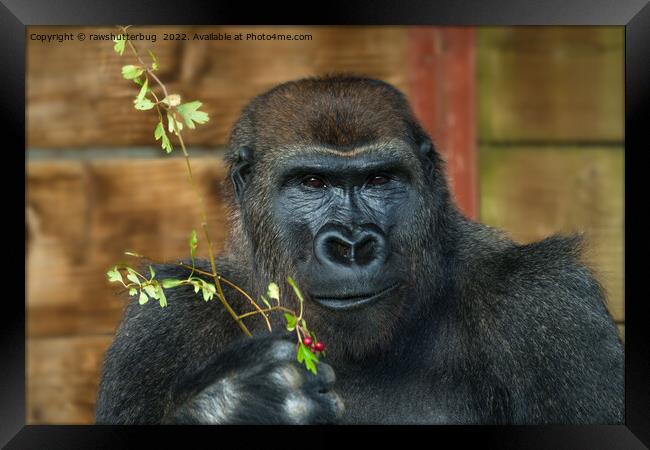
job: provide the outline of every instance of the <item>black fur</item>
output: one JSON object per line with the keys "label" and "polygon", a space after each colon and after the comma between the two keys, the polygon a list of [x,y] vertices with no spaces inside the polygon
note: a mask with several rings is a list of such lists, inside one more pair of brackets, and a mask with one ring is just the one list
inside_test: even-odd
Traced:
{"label": "black fur", "polygon": [[[245,319],[257,337],[246,339],[217,299],[206,303],[189,288],[166,290],[169,306],[129,304],[106,358],[98,398],[96,419],[100,423],[279,423],[613,424],[623,422],[623,347],[605,305],[603,291],[589,270],[580,261],[580,238],[555,236],[533,244],[518,245],[497,231],[461,216],[449,197],[442,160],[410,112],[404,97],[387,83],[354,76],[336,76],[286,83],[252,100],[233,130],[229,160],[236,197],[230,188],[232,233],[225,256],[217,261],[218,272],[258,296],[270,280],[279,282],[287,303],[295,302],[284,280],[294,275],[307,296],[305,316],[310,326],[328,346],[328,354],[315,377],[297,364],[284,335],[268,335],[260,318]],[[366,306],[339,310],[318,299],[369,295],[395,283],[398,287]],[[365,165],[377,162],[377,157],[400,160],[399,167],[387,166],[377,173],[389,173],[390,182],[368,185],[356,178]],[[319,160],[326,185],[321,191],[299,174],[302,166]],[[369,265],[330,254],[337,244],[363,254]],[[157,266],[158,278],[187,276],[177,265]],[[224,294],[239,312],[250,310],[250,304],[228,288]],[[313,249],[313,240],[324,239],[324,250]],[[274,317],[275,330],[282,330],[282,318]]]}

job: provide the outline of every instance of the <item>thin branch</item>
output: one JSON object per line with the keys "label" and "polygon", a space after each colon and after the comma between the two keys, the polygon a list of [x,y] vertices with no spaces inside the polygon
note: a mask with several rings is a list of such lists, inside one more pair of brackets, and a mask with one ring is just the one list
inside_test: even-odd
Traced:
{"label": "thin branch", "polygon": [[232,287],[242,294],[245,298],[249,300],[249,301],[257,311],[259,313],[261,313],[267,325],[268,330],[272,332],[272,327],[268,317],[263,311],[259,305],[255,302],[251,296],[242,289],[235,284],[227,280],[220,276],[216,276],[225,283]]}
{"label": "thin branch", "polygon": [[[175,108],[170,106],[168,112],[171,110],[173,132],[177,135],[185,159],[188,172],[188,177],[194,191],[200,203],[200,210],[202,226],[208,247],[209,258],[212,269],[212,273],[218,292],[218,297],[223,305],[239,326],[246,335],[251,336],[250,332],[226,299],[220,284],[216,269],[215,259],[212,249],[212,242],[208,230],[207,217],[205,205],[203,198],[193,176],[189,156],[179,129],[178,130]],[[168,92],[165,85],[161,81],[141,58],[136,49],[129,39],[125,40],[134,55],[148,75],[152,77],[161,88],[165,97],[163,98],[168,98]],[[162,123],[162,113],[158,107],[158,112]],[[123,33],[126,33],[126,29],[121,27]]]}
{"label": "thin branch", "polygon": [[291,310],[285,307],[279,306],[274,306],[274,307],[262,309],[258,311],[251,311],[247,313],[245,313],[239,316],[241,319],[258,314],[263,314],[274,311],[282,311],[287,312],[291,314],[295,313]]}

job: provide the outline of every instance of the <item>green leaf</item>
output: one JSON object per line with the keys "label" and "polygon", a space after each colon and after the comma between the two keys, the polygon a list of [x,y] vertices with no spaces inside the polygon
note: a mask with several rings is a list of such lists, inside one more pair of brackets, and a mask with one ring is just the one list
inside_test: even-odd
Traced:
{"label": "green leaf", "polygon": [[114,47],[114,51],[121,56],[123,53],[125,49],[126,39],[125,40],[122,34],[119,34],[114,40],[115,44]]}
{"label": "green leaf", "polygon": [[162,123],[163,122],[158,122],[158,123],[154,131],[154,136],[156,140],[158,140],[165,134],[164,127]]}
{"label": "green leaf", "polygon": [[304,298],[295,281],[289,276],[288,275],[287,280],[288,282],[293,289],[301,303],[304,302]]}
{"label": "green leaf", "polygon": [[267,299],[262,295],[261,294],[261,299],[265,305],[269,308],[271,308],[271,306]]}
{"label": "green leaf", "polygon": [[129,289],[129,296],[133,296],[137,294],[138,291],[137,290],[135,287],[133,287]]}
{"label": "green leaf", "polygon": [[161,145],[164,150],[166,150],[167,153],[171,153],[173,150],[173,148],[171,144],[169,139],[166,134],[162,136],[162,143]]}
{"label": "green leaf", "polygon": [[203,104],[199,101],[195,101],[191,102],[185,103],[176,107],[177,112],[179,113],[187,125],[191,129],[195,128],[194,122],[201,124],[206,123],[209,119],[208,114],[202,111],[198,111],[198,108]]}
{"label": "green leaf", "polygon": [[126,79],[134,79],[143,74],[144,73],[144,69],[142,67],[133,65],[126,65],[122,67],[122,76]]}
{"label": "green leaf", "polygon": [[209,288],[211,287],[215,287],[208,283],[204,283],[202,287],[202,292],[204,300],[207,301],[213,298],[214,292],[216,292]]}
{"label": "green leaf", "polygon": [[150,50],[148,50],[148,52],[152,60],[152,64],[151,68],[154,72],[155,71],[159,69],[159,67],[158,61],[154,53]]}
{"label": "green leaf", "polygon": [[149,266],[150,273],[151,275],[151,279],[155,278],[155,274],[156,274],[152,266]]}
{"label": "green leaf", "polygon": [[279,300],[279,288],[277,284],[273,282],[270,282],[268,286],[267,291],[267,295],[272,299]]}
{"label": "green leaf", "polygon": [[313,374],[317,374],[317,370],[316,366],[319,362],[318,357],[306,346],[301,342],[298,349],[297,355],[297,359],[299,363],[304,363],[307,369],[311,371]]}
{"label": "green leaf", "polygon": [[167,301],[164,291],[160,285],[157,285],[159,302],[160,306],[163,307],[167,306]]}
{"label": "green leaf", "polygon": [[183,284],[185,280],[169,279],[164,279],[160,282],[162,283],[162,287],[167,288],[173,288]]}
{"label": "green leaf", "polygon": [[176,123],[176,131],[174,128],[174,119],[171,113],[169,112],[167,113],[168,123],[168,131],[171,133],[179,134],[177,133],[182,130],[183,126],[183,123],[177,120],[175,121]]}
{"label": "green leaf", "polygon": [[170,153],[173,149],[169,140],[165,132],[163,123],[159,121],[154,131],[154,136],[157,141],[162,138],[161,145],[163,149]]}
{"label": "green leaf", "polygon": [[133,283],[137,283],[139,285],[141,284],[139,279],[137,275],[133,269],[129,268],[127,268],[127,273],[128,271],[127,278],[127,279],[133,282]]}
{"label": "green leaf", "polygon": [[136,100],[134,104],[135,109],[140,110],[148,110],[152,109],[155,105],[151,100],[145,97],[140,100]]}
{"label": "green leaf", "polygon": [[140,293],[139,300],[139,304],[142,305],[143,305],[148,302],[149,299],[143,290]]}
{"label": "green leaf", "polygon": [[118,270],[116,265],[114,268],[108,271],[107,272],[108,281],[111,282],[121,282],[123,281],[121,273]]}
{"label": "green leaf", "polygon": [[141,102],[144,99],[148,89],[148,79],[145,79],[145,80],[134,102],[135,103]]}
{"label": "green leaf", "polygon": [[296,325],[297,318],[292,314],[285,312],[284,314],[285,320],[286,318],[287,323],[286,327],[288,331],[292,331],[295,329]]}
{"label": "green leaf", "polygon": [[194,292],[197,293],[198,293],[198,292],[201,288],[201,284],[198,282],[197,282],[192,283],[194,284]]}
{"label": "green leaf", "polygon": [[157,288],[152,285],[145,285],[143,289],[149,297],[156,299],[158,299],[158,292]]}
{"label": "green leaf", "polygon": [[216,292],[216,287],[212,284],[200,279],[201,286],[203,297],[205,301],[211,300]]}
{"label": "green leaf", "polygon": [[198,238],[196,230],[192,230],[191,234],[189,238],[189,244],[191,259],[194,260],[196,253],[196,252],[198,245]]}

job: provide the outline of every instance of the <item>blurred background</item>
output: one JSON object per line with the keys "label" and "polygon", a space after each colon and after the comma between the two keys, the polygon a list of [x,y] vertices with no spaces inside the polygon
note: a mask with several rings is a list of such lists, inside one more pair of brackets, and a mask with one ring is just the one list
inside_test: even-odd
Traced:
{"label": "blurred background", "polygon": [[[559,232],[584,231],[588,243],[587,258],[608,294],[608,307],[623,337],[625,320],[623,291],[624,97],[624,27],[439,28],[426,27],[135,27],[130,31],[157,38],[134,42],[143,55],[151,48],[160,60],[160,78],[186,101],[199,99],[210,116],[210,123],[184,133],[198,181],[209,204],[208,218],[218,250],[227,232],[219,183],[226,173],[221,159],[230,129],[242,107],[257,94],[281,82],[312,75],[344,71],[374,76],[393,84],[407,95],[415,112],[448,161],[448,174],[455,198],[466,215],[508,232],[519,243],[534,241]],[[189,231],[200,226],[195,200],[186,178],[183,158],[165,155],[152,138],[157,114],[132,109],[137,86],[121,77],[121,65],[135,63],[131,55],[116,56],[112,42],[91,40],[91,34],[115,32],[112,27],[28,27],[27,46],[27,394],[28,424],[93,424],[94,404],[103,354],[110,343],[126,302],[106,280],[105,271],[131,249],[163,261],[186,256]],[[293,40],[192,40],[194,33],[290,34],[303,36]],[[49,43],[30,39],[31,34],[74,33],[75,40]],[[164,33],[186,33],[189,40],[164,40]]]}

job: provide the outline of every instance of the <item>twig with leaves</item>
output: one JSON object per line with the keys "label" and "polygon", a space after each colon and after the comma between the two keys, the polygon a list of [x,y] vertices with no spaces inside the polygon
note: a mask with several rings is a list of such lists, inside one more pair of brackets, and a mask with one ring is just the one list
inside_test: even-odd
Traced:
{"label": "twig with leaves", "polygon": [[[161,307],[167,306],[166,290],[191,285],[197,295],[200,291],[205,302],[211,300],[216,296],[240,328],[248,337],[252,334],[242,319],[258,315],[262,317],[268,330],[273,331],[269,314],[275,312],[283,312],[287,330],[295,332],[297,343],[297,360],[313,373],[317,373],[318,353],[324,353],[325,347],[308,328],[303,317],[304,299],[295,281],[289,276],[287,280],[299,301],[299,314],[281,304],[279,286],[275,283],[270,283],[266,295],[260,296],[265,309],[239,286],[218,274],[210,237],[205,204],[193,174],[190,159],[182,134],[184,126],[193,129],[209,121],[209,114],[199,109],[203,104],[197,100],[183,103],[180,94],[169,93],[165,85],[156,74],[160,67],[158,59],[152,51],[148,50],[151,62],[146,64],[129,38],[127,31],[131,26],[121,26],[119,35],[114,40],[114,51],[122,57],[127,47],[138,63],[123,66],[121,72],[124,79],[131,80],[140,87],[133,102],[135,109],[142,111],[156,109],[158,120],[153,132],[154,138],[168,154],[175,150],[169,135],[175,136],[185,159],[188,179],[199,202],[201,226],[207,246],[211,272],[201,271],[195,264],[198,236],[195,229],[191,231],[189,242],[191,265],[176,263],[191,271],[187,279],[156,279],[156,272],[150,264],[148,278],[125,263],[117,264],[107,272],[108,281],[122,284],[131,296],[138,296],[139,304],[144,305],[152,298],[158,301]],[[225,297],[221,283],[228,285],[249,301],[254,310],[241,314],[237,313]],[[135,252],[124,252],[129,256],[154,261]],[[202,277],[209,277],[213,282],[207,281]],[[276,301],[272,306],[270,300]]]}

